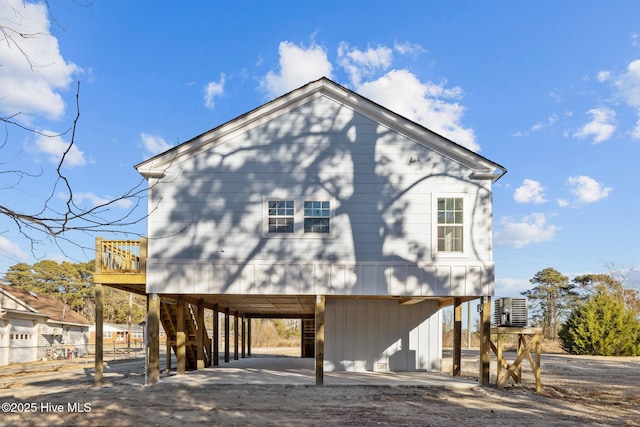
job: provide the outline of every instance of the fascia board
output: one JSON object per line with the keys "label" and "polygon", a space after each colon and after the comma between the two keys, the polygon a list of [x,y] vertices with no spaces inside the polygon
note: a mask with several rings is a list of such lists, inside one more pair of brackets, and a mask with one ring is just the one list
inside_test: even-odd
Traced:
{"label": "fascia board", "polygon": [[323,78],[282,96],[218,127],[204,133],[168,151],[134,166],[145,178],[163,178],[165,169],[173,164],[201,153],[227,141],[236,136],[268,122],[284,114],[321,96],[326,96],[410,139],[418,144],[435,151],[473,170],[472,177],[476,179],[489,179],[496,180],[506,173],[505,168],[414,122],[327,79]]}

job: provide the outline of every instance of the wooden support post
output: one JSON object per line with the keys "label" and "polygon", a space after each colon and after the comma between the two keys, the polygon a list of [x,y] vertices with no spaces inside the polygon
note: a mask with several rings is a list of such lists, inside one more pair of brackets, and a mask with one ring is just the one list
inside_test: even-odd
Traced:
{"label": "wooden support post", "polygon": [[251,330],[252,320],[250,316],[248,317],[247,334],[247,338],[248,336],[247,343],[247,351],[248,357],[251,357],[251,353],[252,329]]}
{"label": "wooden support post", "polygon": [[490,336],[491,300],[490,296],[481,297],[480,328],[480,350],[479,381],[482,386],[489,386],[490,370],[490,357],[491,345]]}
{"label": "wooden support post", "polygon": [[323,385],[324,373],[323,364],[324,366],[324,352],[325,330],[324,326],[325,316],[325,296],[321,295],[316,295],[315,318],[315,363],[316,385]]}
{"label": "wooden support post", "polygon": [[184,296],[180,295],[177,300],[176,311],[177,315],[176,324],[176,345],[177,367],[177,374],[186,374],[186,345],[185,322],[185,307]]}
{"label": "wooden support post", "polygon": [[205,344],[205,340],[204,309],[204,299],[198,300],[197,309],[196,321],[197,325],[197,364],[196,369],[201,370],[205,368],[205,353],[204,348]]}
{"label": "wooden support post", "polygon": [[95,284],[95,321],[96,325],[95,338],[95,386],[103,386],[103,342],[104,344],[103,336],[103,294],[104,290],[102,284]]}
{"label": "wooden support post", "polygon": [[245,345],[246,347],[246,320],[244,314],[243,314],[241,318],[241,358],[246,358]]}
{"label": "wooden support post", "polygon": [[146,330],[147,336],[146,340],[147,344],[147,348],[146,384],[150,386],[159,382],[160,366],[160,352],[159,339],[160,317],[160,298],[158,294],[147,294],[147,313]]}
{"label": "wooden support post", "polygon": [[230,359],[230,352],[229,347],[230,339],[229,335],[230,329],[230,311],[228,307],[225,310],[225,352],[224,359],[225,363],[229,363]]}
{"label": "wooden support post", "polygon": [[300,342],[301,352],[300,357],[305,357],[305,348],[304,323],[304,319],[300,319]]}
{"label": "wooden support post", "polygon": [[208,338],[208,344],[209,363],[208,367],[213,367],[213,338],[211,337]]}
{"label": "wooden support post", "polygon": [[453,342],[453,370],[452,375],[455,377],[459,377],[461,374],[461,349],[462,327],[462,303],[460,298],[454,298],[454,319]]}
{"label": "wooden support post", "polygon": [[165,335],[166,341],[166,372],[170,372],[172,368],[171,356],[172,354],[172,346],[170,340],[166,337],[166,333]]}
{"label": "wooden support post", "polygon": [[535,363],[533,369],[536,385],[536,390],[538,393],[542,393],[541,372],[541,332],[537,338],[535,344]]}
{"label": "wooden support post", "polygon": [[471,301],[467,301],[467,323],[466,340],[466,344],[465,349],[470,349],[471,345],[471,326],[472,312]]}
{"label": "wooden support post", "polygon": [[239,315],[238,311],[235,311],[234,316],[234,360],[239,360]]}
{"label": "wooden support post", "polygon": [[213,323],[213,366],[215,367],[219,366],[219,337],[219,319],[218,304],[214,304]]}

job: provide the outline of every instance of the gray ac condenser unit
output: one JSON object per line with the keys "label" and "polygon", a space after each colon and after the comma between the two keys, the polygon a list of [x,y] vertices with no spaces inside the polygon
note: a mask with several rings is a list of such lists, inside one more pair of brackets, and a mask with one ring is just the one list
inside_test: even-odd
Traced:
{"label": "gray ac condenser unit", "polygon": [[528,324],[528,315],[526,298],[514,298],[509,297],[505,298],[496,299],[494,313],[494,323],[498,326],[521,327],[526,327]]}

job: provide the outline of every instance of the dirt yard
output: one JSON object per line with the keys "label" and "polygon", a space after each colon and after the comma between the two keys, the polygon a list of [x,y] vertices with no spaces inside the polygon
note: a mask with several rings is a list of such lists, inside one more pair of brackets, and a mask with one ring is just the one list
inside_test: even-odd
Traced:
{"label": "dirt yard", "polygon": [[[503,389],[477,387],[467,390],[451,390],[433,387],[395,386],[225,385],[197,384],[190,385],[163,383],[145,387],[139,374],[124,375],[110,381],[102,388],[92,387],[89,373],[83,381],[58,382],[46,376],[27,385],[26,378],[15,377],[13,381],[0,378],[0,400],[3,404],[2,425],[132,425],[159,426],[194,425],[260,426],[399,425],[403,426],[480,425],[517,426],[526,425],[554,426],[595,424],[640,426],[640,357],[619,358],[589,357],[543,354],[542,359],[543,394],[537,394],[527,364],[523,370],[523,385],[510,385]],[[463,355],[463,376],[477,379],[477,352],[469,351]]]}

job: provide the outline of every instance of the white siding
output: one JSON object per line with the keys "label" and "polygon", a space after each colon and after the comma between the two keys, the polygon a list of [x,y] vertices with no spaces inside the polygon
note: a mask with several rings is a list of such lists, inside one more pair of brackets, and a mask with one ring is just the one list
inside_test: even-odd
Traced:
{"label": "white siding", "polygon": [[[148,292],[213,293],[286,293],[342,295],[486,295],[493,287],[493,265],[491,259],[491,206],[490,183],[469,180],[471,170],[363,116],[327,97],[323,96],[246,132],[232,134],[207,151],[168,167],[165,177],[150,190]],[[264,204],[271,197],[282,199],[330,200],[333,213],[330,236],[269,236],[264,233]],[[463,259],[439,259],[432,249],[432,196],[436,194],[464,194],[473,222],[466,224],[474,241],[464,243],[467,250]]]}
{"label": "white siding", "polygon": [[442,352],[440,329],[440,313],[437,301],[426,301],[411,305],[401,305],[397,300],[353,300],[327,299],[326,306],[325,362],[324,367],[326,371],[376,371],[380,370],[403,371],[414,371],[418,370],[439,371]]}
{"label": "white siding", "polygon": [[0,366],[6,366],[9,362],[9,334],[10,328],[5,320],[0,320]]}

